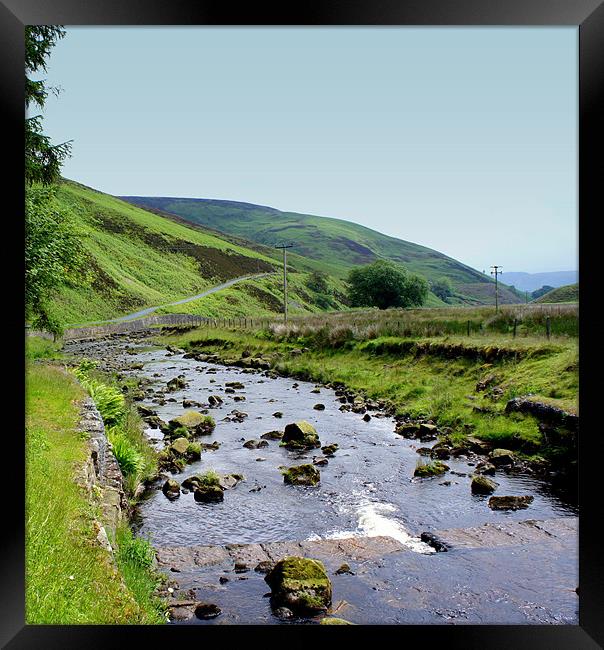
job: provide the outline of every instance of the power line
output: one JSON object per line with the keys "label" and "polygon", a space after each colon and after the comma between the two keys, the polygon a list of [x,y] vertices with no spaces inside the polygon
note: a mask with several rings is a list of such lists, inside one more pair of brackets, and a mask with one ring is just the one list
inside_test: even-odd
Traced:
{"label": "power line", "polygon": [[284,322],[287,323],[287,261],[286,252],[287,248],[293,247],[293,244],[283,244],[279,245],[276,245],[275,248],[279,248],[283,250],[283,281],[284,303]]}

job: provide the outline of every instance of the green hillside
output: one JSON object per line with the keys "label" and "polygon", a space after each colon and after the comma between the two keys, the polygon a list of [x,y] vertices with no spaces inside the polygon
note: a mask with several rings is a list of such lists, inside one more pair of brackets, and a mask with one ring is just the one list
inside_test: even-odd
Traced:
{"label": "green hillside", "polygon": [[556,288],[541,296],[532,302],[539,303],[558,303],[579,302],[579,285],[577,283]]}
{"label": "green hillside", "polygon": [[[366,227],[345,220],[281,211],[270,207],[231,201],[204,199],[126,196],[121,198],[133,204],[175,215],[189,221],[227,234],[245,238],[270,247],[285,241],[295,243],[295,252],[310,261],[314,260],[320,264],[319,268],[335,276],[344,277],[352,266],[370,263],[379,258],[390,259],[431,280],[446,276],[452,281],[456,294],[451,303],[494,304],[494,283],[491,278],[463,264],[432,249],[385,235]],[[501,284],[500,289],[500,303],[517,303],[521,299]]]}
{"label": "green hillside", "polygon": [[[89,258],[90,282],[88,286],[63,287],[53,302],[57,315],[63,322],[77,324],[118,317],[149,307],[173,302],[200,292],[230,279],[251,274],[282,271],[279,257],[269,249],[270,256],[262,252],[262,247],[255,245],[253,249],[201,228],[168,219],[74,182],[63,180],[58,188],[57,198],[61,206],[74,214],[81,227],[84,244]],[[252,280],[172,310],[206,315],[235,316],[253,313],[273,313],[281,309],[280,276],[276,275],[260,280]],[[305,286],[308,279],[308,273],[293,267],[288,275],[291,292],[290,309],[300,313],[317,311],[323,307],[341,310],[344,287],[340,280],[329,279],[329,296],[320,296]]]}

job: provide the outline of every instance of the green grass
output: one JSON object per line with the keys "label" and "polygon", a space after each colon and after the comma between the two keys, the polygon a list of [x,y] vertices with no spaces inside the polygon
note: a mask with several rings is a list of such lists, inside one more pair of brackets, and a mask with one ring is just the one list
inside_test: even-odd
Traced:
{"label": "green grass", "polygon": [[121,568],[116,568],[109,553],[98,545],[93,522],[99,514],[96,507],[74,481],[74,474],[86,457],[86,443],[75,430],[78,417],[77,402],[86,395],[73,376],[54,366],[30,363],[27,367],[26,382],[26,583],[25,605],[27,624],[144,624],[159,623],[165,620],[159,604],[151,601],[150,591],[136,593],[126,583]]}
{"label": "green grass", "polygon": [[[555,342],[537,338],[508,338],[493,333],[474,340],[465,337],[405,338],[385,337],[368,340],[346,339],[343,344],[335,346],[328,339],[313,338],[304,354],[293,356],[288,352],[310,341],[303,338],[282,338],[266,330],[253,332],[202,328],[163,340],[190,349],[200,349],[216,352],[224,358],[237,358],[243,349],[273,361],[273,366],[284,375],[315,382],[339,382],[372,399],[385,399],[394,405],[399,414],[415,418],[434,419],[441,427],[450,427],[453,437],[462,438],[469,433],[501,445],[518,445],[519,439],[532,454],[537,450],[546,452],[537,422],[531,415],[504,414],[505,403],[513,397],[530,393],[566,410],[576,411],[578,390],[578,349],[574,339],[561,338]],[[493,384],[502,392],[498,397],[489,390],[479,390],[477,384],[494,374]]]}
{"label": "green grass", "polygon": [[38,336],[26,336],[25,341],[25,356],[26,360],[44,359],[48,360],[61,358],[61,344]]}
{"label": "green grass", "polygon": [[[474,299],[491,304],[495,300],[493,279],[455,260],[427,247],[385,235],[364,226],[340,219],[288,212],[253,204],[219,200],[155,197],[125,197],[133,202],[177,215],[193,223],[272,247],[277,243],[289,240],[295,244],[291,257],[292,263],[308,269],[312,265],[337,277],[344,277],[353,266],[372,262],[379,258],[390,259],[431,280],[444,276],[450,278],[455,288],[454,302],[470,302]],[[502,302],[517,302],[518,298],[504,285],[500,285],[500,298]],[[433,305],[439,304],[434,296]]]}
{"label": "green grass", "polygon": [[579,286],[577,282],[576,284],[566,285],[552,290],[536,299],[534,303],[574,303],[579,301]]}

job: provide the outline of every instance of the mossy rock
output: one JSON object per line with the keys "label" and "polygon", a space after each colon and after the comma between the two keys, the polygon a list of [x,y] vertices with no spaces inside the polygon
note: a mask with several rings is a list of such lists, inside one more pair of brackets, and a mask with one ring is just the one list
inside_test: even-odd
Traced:
{"label": "mossy rock", "polygon": [[180,496],[180,485],[177,480],[171,479],[167,479],[162,488],[162,492],[168,499],[173,500]]}
{"label": "mossy rock", "polygon": [[514,463],[515,455],[513,451],[506,449],[497,448],[492,451],[489,455],[489,459],[492,464],[497,466],[506,465],[510,465]]}
{"label": "mossy rock", "polygon": [[266,575],[265,580],[271,588],[272,595],[271,602],[272,608],[285,607],[302,614],[326,611],[331,604],[332,592],[331,583],[322,562],[308,558],[294,556],[285,558],[279,561],[271,571]]}
{"label": "mossy rock", "polygon": [[531,495],[526,495],[524,496],[494,496],[489,499],[488,506],[494,510],[511,510],[526,509],[535,498]]}
{"label": "mossy rock", "polygon": [[321,620],[320,625],[355,625],[355,624],[340,618],[332,617],[326,617]]}
{"label": "mossy rock", "polygon": [[307,421],[302,420],[286,425],[281,445],[293,449],[310,449],[320,447],[320,442],[318,434],[314,427]]}
{"label": "mossy rock", "polygon": [[215,421],[211,416],[203,415],[196,411],[188,411],[183,414],[169,421],[168,425],[171,431],[175,431],[182,428],[195,435],[207,435],[211,434],[215,427]]}
{"label": "mossy rock", "polygon": [[170,450],[180,455],[184,455],[187,451],[189,447],[190,443],[188,439],[184,437],[182,437],[175,440],[170,446]]}
{"label": "mossy rock", "polygon": [[312,464],[306,464],[304,465],[294,466],[283,470],[284,483],[293,485],[314,486],[320,482],[320,473]]}
{"label": "mossy rock", "polygon": [[435,460],[427,464],[421,465],[417,467],[414,472],[414,476],[421,477],[429,477],[443,474],[450,469],[447,465],[437,460]]}
{"label": "mossy rock", "polygon": [[274,430],[276,431],[271,431],[261,435],[261,439],[268,440],[280,440],[283,438],[284,432],[282,431]]}
{"label": "mossy rock", "polygon": [[331,456],[335,454],[335,452],[339,449],[339,445],[337,443],[334,443],[321,447],[321,451],[327,456]]}
{"label": "mossy rock", "polygon": [[479,474],[472,477],[471,488],[471,492],[474,494],[479,494],[483,495],[490,494],[498,487],[497,483],[489,479],[483,475]]}
{"label": "mossy rock", "polygon": [[219,485],[204,484],[196,488],[194,492],[194,501],[208,503],[206,502],[219,502],[224,500],[224,489]]}

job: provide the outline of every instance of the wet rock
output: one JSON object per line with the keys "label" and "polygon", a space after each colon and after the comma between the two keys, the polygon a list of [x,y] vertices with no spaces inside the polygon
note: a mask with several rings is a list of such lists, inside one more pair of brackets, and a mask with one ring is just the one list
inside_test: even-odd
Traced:
{"label": "wet rock", "polygon": [[218,617],[222,612],[222,611],[217,605],[209,603],[198,603],[194,611],[195,616],[200,619],[209,619]]}
{"label": "wet rock", "polygon": [[265,440],[258,440],[252,439],[245,442],[244,441],[243,447],[250,449],[255,449],[267,447],[269,446],[267,441]]}
{"label": "wet rock", "polygon": [[171,431],[175,431],[181,428],[183,428],[188,431],[191,435],[207,435],[211,434],[215,427],[215,423],[212,417],[200,413],[196,411],[188,411],[181,415],[169,421],[168,426]]}
{"label": "wet rock", "polygon": [[184,375],[180,375],[172,379],[167,382],[167,390],[172,392],[186,388],[187,385],[186,380]]}
{"label": "wet rock", "polygon": [[313,464],[319,466],[323,466],[328,465],[328,459],[324,457],[313,457]]}
{"label": "wet rock", "polygon": [[414,423],[398,423],[395,428],[395,432],[400,435],[407,439],[411,439],[416,437],[419,431],[419,425]]}
{"label": "wet rock", "polygon": [[321,451],[327,456],[333,456],[338,449],[339,449],[339,445],[336,443],[331,443],[333,444],[326,445],[322,447],[321,446]]}
{"label": "wet rock", "polygon": [[221,476],[219,480],[219,486],[224,490],[232,489],[240,482],[246,480],[243,474],[229,474]]}
{"label": "wet rock", "polygon": [[157,412],[153,409],[147,406],[140,404],[136,406],[138,413],[144,418],[146,417],[157,416]]}
{"label": "wet rock", "polygon": [[505,449],[498,448],[493,450],[489,455],[489,459],[492,464],[496,466],[509,465],[513,465],[515,456],[512,451]]}
{"label": "wet rock", "polygon": [[428,447],[421,447],[416,449],[416,453],[417,453],[424,456],[430,456],[432,451],[432,449]]}
{"label": "wet rock", "polygon": [[370,417],[372,416],[367,413],[363,416],[363,420],[366,422],[369,422],[372,418]]}
{"label": "wet rock", "polygon": [[420,423],[419,428],[418,435],[422,441],[426,441],[436,439],[438,430],[436,425],[425,423]]}
{"label": "wet rock", "polygon": [[242,573],[250,571],[250,567],[244,562],[238,561],[234,563],[234,572],[237,573]]}
{"label": "wet rock", "polygon": [[212,407],[216,407],[222,404],[223,402],[222,398],[220,396],[216,395],[210,395],[208,398],[208,402],[211,408]]}
{"label": "wet rock", "polygon": [[230,382],[226,382],[224,386],[228,387],[239,390],[239,389],[243,389],[245,388],[244,384],[238,381],[234,381]]}
{"label": "wet rock", "polygon": [[427,544],[433,548],[438,552],[444,552],[448,551],[449,547],[446,543],[442,541],[439,537],[432,533],[426,532],[422,532],[420,536],[421,541]]}
{"label": "wet rock", "polygon": [[534,499],[534,497],[530,495],[523,496],[494,496],[489,499],[488,506],[494,510],[515,510],[527,508]]}
{"label": "wet rock", "polygon": [[321,391],[320,388],[315,388],[310,391],[312,395],[313,394],[320,394]]}
{"label": "wet rock", "polygon": [[230,394],[235,393],[235,390],[232,388],[227,387],[226,389],[225,387],[225,392],[226,394]]}
{"label": "wet rock", "polygon": [[293,613],[289,608],[283,607],[279,607],[273,610],[273,614],[279,618],[280,619],[285,620],[289,619],[293,617]]}
{"label": "wet rock", "polygon": [[279,440],[283,438],[284,432],[282,431],[271,431],[261,435],[261,439],[268,440]]}
{"label": "wet rock", "polygon": [[311,613],[325,611],[331,605],[332,588],[323,563],[314,559],[299,557],[288,557],[279,561],[267,575],[265,579],[271,588],[271,604],[274,608],[285,607],[296,613]]}
{"label": "wet rock", "polygon": [[246,401],[246,397],[242,395],[235,395],[233,399],[238,402],[241,401]]}
{"label": "wet rock", "polygon": [[291,449],[310,449],[320,447],[320,442],[318,434],[313,426],[305,420],[299,421],[286,425],[281,444]]}
{"label": "wet rock", "polygon": [[201,404],[193,400],[185,399],[183,399],[182,404],[183,408],[199,407],[202,405]]}
{"label": "wet rock", "polygon": [[279,411],[272,413],[273,417],[277,418],[281,418],[283,417],[283,413]]}
{"label": "wet rock", "polygon": [[498,484],[482,475],[473,475],[471,483],[471,490],[472,494],[478,494],[483,495],[490,494],[495,491],[498,486]]}
{"label": "wet rock", "polygon": [[177,439],[170,445],[170,449],[179,454],[185,454],[187,451],[190,443],[187,438],[182,437]]}
{"label": "wet rock", "polygon": [[162,492],[168,499],[173,500],[180,496],[180,485],[177,480],[172,479],[168,479],[162,487]]}
{"label": "wet rock", "polygon": [[318,410],[320,411],[325,410],[325,405],[321,403],[317,403],[319,404],[315,404],[313,407],[314,410]]}
{"label": "wet rock", "polygon": [[419,477],[428,477],[443,474],[451,468],[440,461],[436,460],[426,464],[420,465],[416,468],[414,472],[414,476]]}
{"label": "wet rock", "polygon": [[195,501],[204,503],[215,502],[220,502],[224,500],[224,489],[219,485],[209,485],[199,485],[194,491],[194,497]]}
{"label": "wet rock", "polygon": [[334,617],[325,617],[320,621],[320,625],[355,625],[355,624],[340,618]]}
{"label": "wet rock", "polygon": [[254,571],[265,574],[269,573],[274,567],[275,563],[269,560],[265,560],[260,562],[255,566]]}
{"label": "wet rock", "polygon": [[476,473],[481,474],[494,475],[496,471],[496,467],[492,463],[486,462],[481,462],[476,466],[475,471]]}
{"label": "wet rock", "polygon": [[305,464],[284,469],[282,471],[284,479],[284,483],[292,485],[305,486],[314,486],[320,482],[320,473],[313,465]]}
{"label": "wet rock", "polygon": [[335,572],[336,575],[340,575],[347,574],[354,575],[350,567],[347,563],[343,563]]}

